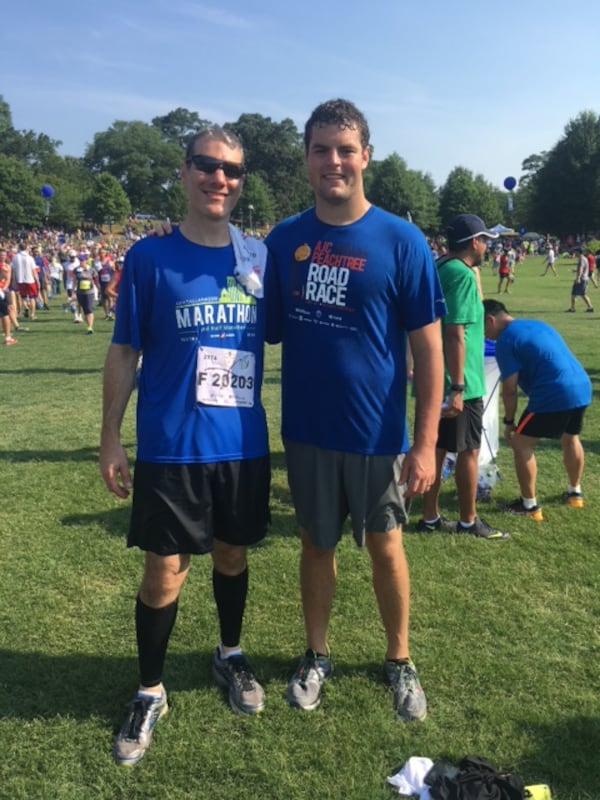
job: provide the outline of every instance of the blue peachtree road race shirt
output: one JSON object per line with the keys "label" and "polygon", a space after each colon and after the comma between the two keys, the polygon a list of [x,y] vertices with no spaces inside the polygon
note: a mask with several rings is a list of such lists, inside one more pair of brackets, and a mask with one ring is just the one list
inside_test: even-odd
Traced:
{"label": "blue peachtree road race shirt", "polygon": [[361,219],[347,226],[333,226],[321,222],[312,208],[277,225],[267,238],[272,268],[267,272],[266,294],[269,307],[267,341],[282,341],[282,437],[328,449],[366,454],[397,454],[409,449],[406,422],[406,362],[407,332],[428,325],[445,313],[445,306],[431,250],[419,228],[379,208],[371,207]]}
{"label": "blue peachtree road race shirt", "polygon": [[[266,418],[261,402],[265,324],[264,300],[249,296],[232,275],[235,264],[233,246],[205,247],[190,242],[176,228],[172,235],[164,238],[149,237],[136,243],[127,254],[120,284],[113,343],[129,345],[144,352],[137,406],[138,460],[167,463],[201,463],[255,458],[269,453]],[[265,248],[261,242],[255,242],[256,248]]]}
{"label": "blue peachtree road race shirt", "polygon": [[528,397],[527,409],[540,413],[562,411],[589,405],[592,396],[590,380],[585,370],[570,350],[558,332],[548,324],[537,320],[515,319],[507,325],[498,337],[496,343],[496,356],[502,380],[518,372],[518,385]]}

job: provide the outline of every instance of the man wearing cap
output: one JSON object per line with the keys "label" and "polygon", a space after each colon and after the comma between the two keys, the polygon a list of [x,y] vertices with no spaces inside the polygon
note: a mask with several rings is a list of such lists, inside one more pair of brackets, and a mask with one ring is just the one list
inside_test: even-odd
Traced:
{"label": "man wearing cap", "polygon": [[[439,425],[436,455],[436,478],[431,488],[423,496],[423,517],[416,526],[418,532],[432,532],[438,530],[452,530],[492,541],[508,539],[509,533],[494,529],[477,516],[476,501],[478,470],[478,458],[482,434],[483,398],[486,392],[484,364],[484,313],[475,271],[483,261],[489,240],[498,238],[477,215],[459,213],[447,227],[448,254],[437,261],[438,271],[448,311],[442,322],[445,370],[445,396]],[[459,505],[459,521],[455,524],[439,514],[438,502],[443,463],[447,452],[456,452],[455,478]]]}

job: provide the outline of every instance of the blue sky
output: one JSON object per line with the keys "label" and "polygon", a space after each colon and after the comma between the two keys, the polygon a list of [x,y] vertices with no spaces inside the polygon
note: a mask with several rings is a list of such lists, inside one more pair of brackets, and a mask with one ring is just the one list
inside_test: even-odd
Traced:
{"label": "blue sky", "polygon": [[5,3],[0,36],[0,93],[9,104],[15,128],[42,132],[63,142],[59,152],[80,157],[96,132],[106,131],[116,119],[146,121],[182,106],[216,123],[236,120],[243,113],[258,113],[278,121],[289,117],[301,128],[315,104],[339,95],[355,102],[368,117],[376,159],[396,151],[412,169],[428,172],[439,186],[455,166],[464,166],[500,187],[506,175],[520,176],[523,159],[554,146],[569,120],[588,108],[600,114],[600,60],[597,47],[600,13],[599,0],[580,0],[571,4],[548,0],[507,0],[497,5],[464,0],[425,0],[409,3],[404,0],[220,0],[101,0],[92,3],[68,0]]}

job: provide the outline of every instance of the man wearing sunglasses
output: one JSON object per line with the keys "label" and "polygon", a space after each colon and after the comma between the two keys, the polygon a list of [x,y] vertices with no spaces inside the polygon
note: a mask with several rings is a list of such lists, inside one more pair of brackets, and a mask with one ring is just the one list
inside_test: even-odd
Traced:
{"label": "man wearing sunglasses", "polygon": [[[267,531],[270,472],[266,418],[261,402],[265,316],[263,293],[266,248],[262,243],[243,236],[228,222],[243,187],[244,170],[242,145],[232,133],[213,125],[193,137],[188,145],[180,177],[188,201],[185,219],[170,237],[142,239],[128,251],[120,284],[114,334],[105,362],[100,468],[108,490],[125,499],[133,488],[133,503],[127,543],[145,552],[145,565],[135,611],[140,683],[112,749],[117,763],[131,766],[145,756],[155,724],[169,710],[162,675],[169,637],[175,621],[179,594],[189,569],[191,554],[211,553],[213,563],[212,586],[220,624],[220,641],[212,657],[212,677],[228,691],[230,705],[238,713],[255,714],[264,708],[264,693],[239,645],[248,586],[247,547],[260,541]],[[121,423],[136,377],[139,355],[143,354],[137,405],[137,457],[133,483],[120,437]]]}

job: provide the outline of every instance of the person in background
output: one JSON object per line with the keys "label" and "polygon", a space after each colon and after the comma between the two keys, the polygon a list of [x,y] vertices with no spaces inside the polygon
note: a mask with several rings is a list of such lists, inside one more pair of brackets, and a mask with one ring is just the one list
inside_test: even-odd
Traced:
{"label": "person in background", "polygon": [[112,262],[108,254],[105,250],[100,248],[95,266],[97,270],[99,284],[100,300],[104,313],[104,321],[111,321],[115,318],[112,310],[113,302],[113,298],[108,294],[107,289],[111,281],[114,274],[114,270]]}
{"label": "person in background", "polygon": [[588,248],[585,255],[588,261],[588,277],[589,281],[593,284],[595,288],[599,288],[595,274],[596,266],[596,258],[592,250]]}
{"label": "person in background", "polygon": [[17,285],[23,308],[24,316],[29,318],[34,321],[36,317],[36,305],[39,294],[39,281],[35,261],[28,251],[28,247],[26,241],[21,241],[18,247],[18,252],[13,256],[11,267]]}
{"label": "person in background", "polygon": [[571,291],[571,304],[569,309],[567,309],[567,313],[575,313],[575,302],[577,297],[581,297],[586,307],[586,313],[593,313],[594,309],[587,294],[587,289],[589,278],[589,263],[581,247],[575,250],[578,260],[576,271],[576,276]]}
{"label": "person in background", "polygon": [[[582,508],[584,504],[581,482],[584,466],[584,451],[580,438],[585,411],[592,398],[591,382],[587,373],[555,329],[543,321],[513,318],[502,303],[494,300],[485,300],[485,335],[496,342],[496,357],[501,374],[504,411],[504,436],[513,451],[516,474],[521,496],[504,508],[511,513],[542,522],[543,514],[536,496],[537,465],[534,450],[540,438],[558,439],[561,445],[567,478],[567,488],[562,500],[572,508]],[[516,422],[519,389],[528,397],[526,406]]]}
{"label": "person in background", "polygon": [[511,281],[511,274],[508,251],[503,248],[500,258],[498,273],[499,279],[498,281],[497,292],[501,294],[502,285],[504,281],[504,292],[509,294],[509,288]]}
{"label": "person in background", "polygon": [[551,243],[549,243],[547,248],[546,255],[546,267],[544,271],[541,276],[545,276],[550,269],[557,278],[558,274],[555,267],[556,256],[555,251]]}
{"label": "person in background", "polygon": [[85,320],[87,327],[86,335],[90,335],[94,333],[94,311],[96,299],[97,288],[96,284],[97,278],[97,274],[94,268],[90,262],[89,256],[82,255],[78,264],[73,271],[74,285],[77,302]]}
{"label": "person in background", "polygon": [[[449,254],[436,262],[448,311],[442,322],[442,331],[445,365],[445,398],[439,423],[436,457],[436,477],[423,499],[423,518],[417,523],[416,531],[424,533],[444,530],[468,534],[490,541],[500,541],[508,538],[509,533],[494,528],[478,516],[476,506],[478,471],[478,459],[482,436],[483,398],[486,393],[484,361],[484,321],[480,290],[477,280],[476,270],[481,264],[489,242],[497,237],[477,215],[459,214],[451,221],[446,230]],[[458,498],[459,519],[456,524],[440,514],[439,498],[444,460],[447,452],[457,453],[454,473]]]}

